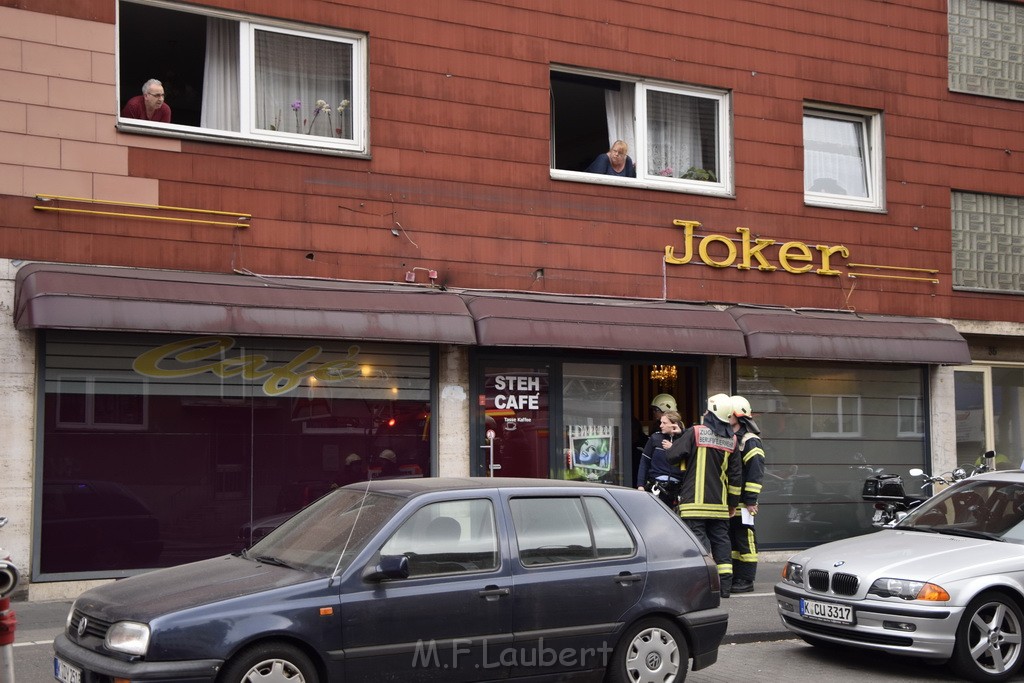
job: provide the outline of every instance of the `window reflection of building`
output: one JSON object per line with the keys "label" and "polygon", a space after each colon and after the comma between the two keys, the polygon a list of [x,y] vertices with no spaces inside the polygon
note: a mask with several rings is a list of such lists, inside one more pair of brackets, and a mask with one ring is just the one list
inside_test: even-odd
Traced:
{"label": "window reflection of building", "polygon": [[758,517],[760,545],[764,548],[794,548],[871,531],[871,509],[860,497],[865,477],[878,470],[907,476],[910,468],[925,466],[926,446],[923,433],[911,434],[900,429],[908,423],[900,408],[923,398],[926,375],[921,367],[831,363],[804,364],[778,361],[742,361],[737,362],[737,392],[749,399],[764,442],[767,469]]}
{"label": "window reflection of building", "polygon": [[[119,570],[145,569],[208,557],[239,549],[239,530],[252,521],[297,510],[334,487],[365,478],[367,470],[346,457],[354,452],[366,461],[388,448],[395,453],[399,476],[430,476],[430,356],[426,347],[366,343],[354,352],[349,342],[320,343],[321,352],[306,371],[356,354],[386,372],[371,379],[356,373],[311,387],[307,381],[278,394],[266,392],[267,369],[283,367],[315,344],[304,340],[234,340],[231,349],[216,351],[225,338],[191,348],[194,354],[165,355],[142,375],[132,367],[138,356],[182,339],[171,335],[70,333],[54,331],[47,335],[45,350],[46,393],[44,406],[43,490],[59,482],[110,482],[106,490],[122,492],[147,510],[154,523],[137,526],[159,552],[125,558]],[[49,514],[53,505],[43,511],[41,545],[45,558],[68,557],[69,561],[41,567],[42,572],[108,571],[67,546],[72,535],[59,533]],[[112,529],[130,521],[117,519],[123,506],[112,510]]]}

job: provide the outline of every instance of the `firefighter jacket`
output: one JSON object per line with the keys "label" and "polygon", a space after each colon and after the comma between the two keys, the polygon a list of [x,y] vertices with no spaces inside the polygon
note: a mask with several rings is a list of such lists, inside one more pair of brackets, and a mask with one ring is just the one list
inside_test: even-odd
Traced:
{"label": "firefighter jacket", "polygon": [[667,451],[667,458],[670,463],[679,463],[680,468],[685,471],[679,497],[679,515],[684,518],[729,520],[731,507],[735,507],[739,502],[742,480],[741,462],[736,451],[737,441],[729,425],[709,414],[704,417],[704,424],[689,428]]}
{"label": "firefighter jacket", "polygon": [[741,426],[740,430],[736,433],[739,443],[739,457],[742,467],[742,486],[740,496],[740,507],[757,504],[762,485],[765,469],[765,455],[759,435]]}

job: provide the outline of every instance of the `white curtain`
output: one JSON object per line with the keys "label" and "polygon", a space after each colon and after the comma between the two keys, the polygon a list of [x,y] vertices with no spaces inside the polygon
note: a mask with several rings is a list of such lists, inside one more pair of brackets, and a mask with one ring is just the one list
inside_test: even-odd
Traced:
{"label": "white curtain", "polygon": [[635,139],[634,123],[635,119],[635,83],[622,82],[619,91],[605,90],[605,104],[609,137],[608,146],[610,150],[615,141],[622,140],[628,145],[631,151],[630,156],[635,159],[635,155],[632,151]]}
{"label": "white curtain", "polygon": [[866,163],[863,141],[863,123],[856,121],[805,116],[803,121],[805,148],[804,163],[805,191],[867,198]]}
{"label": "white curtain", "polygon": [[206,55],[204,73],[201,118],[200,125],[205,128],[235,131],[240,131],[239,96],[239,23],[230,20],[208,17],[207,25]]}
{"label": "white curtain", "polygon": [[647,174],[679,178],[691,167],[703,168],[700,121],[696,98],[662,91],[647,90],[647,129],[648,133]]}
{"label": "white curtain", "polygon": [[352,45],[346,43],[262,30],[255,31],[255,112],[257,128],[326,137],[352,138]]}

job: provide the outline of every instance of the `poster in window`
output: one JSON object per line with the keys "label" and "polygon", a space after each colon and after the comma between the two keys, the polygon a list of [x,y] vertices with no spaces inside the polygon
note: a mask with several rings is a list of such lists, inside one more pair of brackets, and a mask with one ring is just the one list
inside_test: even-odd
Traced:
{"label": "poster in window", "polygon": [[570,449],[571,455],[570,468],[583,470],[586,474],[598,477],[608,473],[613,467],[613,435],[614,427],[609,425],[577,425],[568,427],[570,438]]}

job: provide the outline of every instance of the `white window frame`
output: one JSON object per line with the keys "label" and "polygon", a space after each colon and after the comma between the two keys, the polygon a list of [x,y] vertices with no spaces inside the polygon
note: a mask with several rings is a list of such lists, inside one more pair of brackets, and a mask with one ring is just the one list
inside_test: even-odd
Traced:
{"label": "white window frame", "polygon": [[[629,155],[634,161],[637,177],[632,178],[560,169],[550,168],[550,177],[555,180],[635,187],[646,189],[730,197],[734,196],[731,94],[727,91],[691,85],[685,85],[567,67],[557,67],[550,71],[572,74],[633,84],[635,88],[633,113],[636,139],[630,143]],[[647,95],[648,91],[659,91],[683,96],[703,98],[714,101],[717,106],[717,116],[716,145],[719,165],[716,182],[664,177],[647,173],[648,127],[645,123],[647,119]]]}
{"label": "white window frame", "polygon": [[858,197],[842,194],[817,191],[813,192],[806,188],[805,178],[804,200],[807,205],[841,209],[880,212],[885,210],[884,146],[883,121],[881,113],[831,105],[817,104],[805,104],[802,118],[803,144],[805,156],[808,145],[805,123],[807,116],[861,124],[861,146],[864,151],[864,166],[866,197]]}
{"label": "white window frame", "polygon": [[[61,373],[57,379],[56,405],[55,409],[56,425],[58,429],[67,429],[113,431],[144,431],[148,429],[148,407],[149,385],[148,380],[135,380],[132,386],[137,387],[142,410],[139,422],[126,423],[106,422],[98,422],[96,418],[96,385],[122,381],[122,377],[114,375],[108,376],[93,374]],[[61,390],[63,382],[83,386],[84,414],[82,421],[68,420],[62,413],[61,401],[64,394]]]}
{"label": "white window frame", "polygon": [[[924,419],[922,401],[921,396],[907,395],[899,395],[897,399],[897,410],[898,414],[897,427],[897,437],[918,437],[924,436]],[[910,409],[904,412],[904,408]]]}
{"label": "white window frame", "polygon": [[[811,434],[812,438],[841,438],[858,437],[862,435],[861,408],[861,395],[823,395],[815,394],[810,397]],[[837,427],[836,431],[816,431],[815,427],[818,417],[834,417]],[[857,425],[851,430],[844,430],[844,422],[847,417],[854,417]],[[830,404],[825,406],[822,402]]]}
{"label": "white window frame", "polygon": [[[121,106],[117,106],[117,127],[119,131],[209,141],[280,148],[296,151],[338,154],[348,156],[369,156],[369,94],[367,59],[368,39],[365,34],[340,30],[332,30],[263,18],[258,19],[234,12],[189,6],[162,0],[119,0],[118,7],[122,1],[179,12],[210,16],[237,22],[239,29],[239,131],[139,120],[120,116]],[[343,139],[256,129],[254,108],[255,72],[254,36],[257,30],[288,34],[320,40],[346,43],[352,45],[352,99],[347,112],[352,118],[352,139]],[[120,22],[119,18],[117,48],[120,65]]]}

